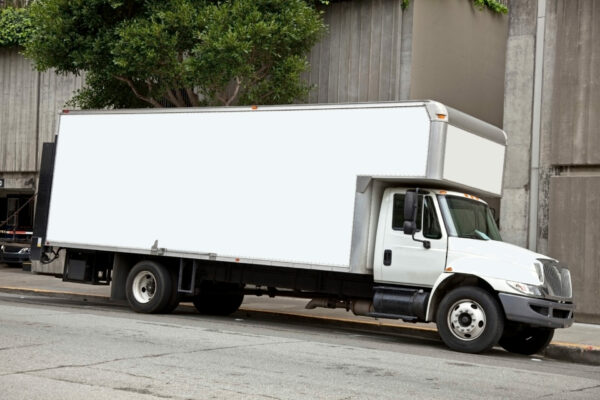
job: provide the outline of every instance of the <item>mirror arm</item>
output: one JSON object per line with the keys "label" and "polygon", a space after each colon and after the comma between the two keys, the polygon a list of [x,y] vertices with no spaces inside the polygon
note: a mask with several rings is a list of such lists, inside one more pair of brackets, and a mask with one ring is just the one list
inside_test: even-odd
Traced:
{"label": "mirror arm", "polygon": [[416,230],[412,235],[412,240],[422,243],[424,248],[426,249],[430,249],[431,247],[431,242],[427,240],[422,240],[415,238],[415,236]]}

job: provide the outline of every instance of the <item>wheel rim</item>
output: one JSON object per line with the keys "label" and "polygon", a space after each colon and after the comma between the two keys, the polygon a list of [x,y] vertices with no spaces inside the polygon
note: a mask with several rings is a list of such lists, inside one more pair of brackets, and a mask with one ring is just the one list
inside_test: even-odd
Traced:
{"label": "wheel rim", "polygon": [[465,341],[471,341],[477,339],[485,331],[486,325],[486,316],[484,311],[478,303],[469,299],[462,299],[453,304],[453,306],[449,309],[447,321],[449,329],[456,338]]}
{"label": "wheel rim", "polygon": [[133,285],[132,290],[135,300],[139,303],[145,304],[151,301],[155,294],[156,290],[156,279],[153,273],[146,271],[140,271],[135,277],[133,281]]}

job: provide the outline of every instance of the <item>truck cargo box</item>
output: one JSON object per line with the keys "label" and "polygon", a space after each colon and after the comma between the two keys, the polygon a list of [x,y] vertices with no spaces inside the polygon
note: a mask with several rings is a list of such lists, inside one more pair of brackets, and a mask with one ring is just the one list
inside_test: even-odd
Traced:
{"label": "truck cargo box", "polygon": [[69,111],[60,115],[46,239],[50,246],[172,256],[364,273],[369,271],[369,243],[373,241],[373,203],[378,199],[371,182],[382,182],[413,186],[423,184],[461,190],[477,195],[497,196],[501,194],[506,138],[502,130],[433,101],[369,104],[98,111]]}

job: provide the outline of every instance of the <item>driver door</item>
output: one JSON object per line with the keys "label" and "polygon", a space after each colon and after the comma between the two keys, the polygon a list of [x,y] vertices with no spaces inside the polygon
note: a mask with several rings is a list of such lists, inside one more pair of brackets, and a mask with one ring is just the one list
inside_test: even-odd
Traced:
{"label": "driver door", "polygon": [[443,271],[446,263],[447,243],[447,236],[441,219],[436,197],[428,194],[419,196],[419,202],[417,214],[417,231],[414,235],[416,239],[430,241],[430,249],[425,248],[422,242],[413,240],[412,236],[403,233],[404,215],[404,193],[392,193],[387,203],[387,219],[385,228],[382,253],[375,256],[380,258],[381,272],[379,281],[391,283],[412,285],[422,287],[432,287],[436,280]]}

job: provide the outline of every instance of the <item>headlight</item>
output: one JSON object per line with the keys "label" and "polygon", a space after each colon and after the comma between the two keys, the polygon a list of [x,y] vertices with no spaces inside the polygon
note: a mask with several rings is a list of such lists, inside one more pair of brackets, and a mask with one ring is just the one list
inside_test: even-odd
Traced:
{"label": "headlight", "polygon": [[28,247],[27,247],[20,249],[18,252],[18,254],[29,254],[30,252],[30,248]]}
{"label": "headlight", "polygon": [[534,262],[534,267],[536,271],[537,276],[540,282],[540,286],[544,284],[544,277],[543,264],[539,260]]}
{"label": "headlight", "polygon": [[512,288],[517,291],[527,295],[536,296],[542,296],[542,294],[541,290],[539,286],[531,285],[519,282],[517,282],[507,281],[507,284]]}

